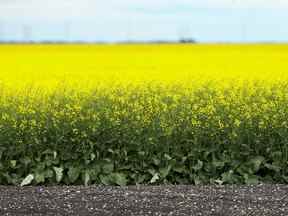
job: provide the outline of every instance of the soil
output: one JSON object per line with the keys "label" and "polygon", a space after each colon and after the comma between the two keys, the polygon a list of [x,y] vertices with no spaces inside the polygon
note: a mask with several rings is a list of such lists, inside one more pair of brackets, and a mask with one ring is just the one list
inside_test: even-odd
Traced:
{"label": "soil", "polygon": [[151,215],[176,215],[207,216],[211,215],[220,216],[262,215],[288,216],[288,185],[258,185],[256,186],[140,186],[118,187],[91,186],[89,187],[80,186],[34,187],[14,187],[0,186],[0,215],[69,215],[132,215],[138,216]]}

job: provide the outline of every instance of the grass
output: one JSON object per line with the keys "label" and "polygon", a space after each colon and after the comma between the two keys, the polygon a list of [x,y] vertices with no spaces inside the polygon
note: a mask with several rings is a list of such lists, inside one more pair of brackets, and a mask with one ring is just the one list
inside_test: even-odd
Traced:
{"label": "grass", "polygon": [[230,184],[241,183],[252,184],[261,182],[284,183],[288,181],[287,162],[288,108],[288,45],[105,45],[67,45],[63,46],[51,45],[0,45],[1,65],[0,82],[0,184],[24,185],[31,184],[103,184],[107,185],[148,184]]}

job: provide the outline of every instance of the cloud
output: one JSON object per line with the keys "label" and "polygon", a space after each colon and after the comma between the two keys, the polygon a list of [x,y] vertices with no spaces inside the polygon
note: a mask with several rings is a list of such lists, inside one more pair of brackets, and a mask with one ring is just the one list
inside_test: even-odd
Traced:
{"label": "cloud", "polygon": [[16,0],[9,2],[11,1],[0,2],[0,18],[5,19],[11,19],[19,17],[23,19],[35,18],[40,19],[42,18],[47,19],[71,18],[76,17],[88,17],[93,16],[98,17],[102,15],[109,16],[109,14],[116,12],[115,7],[111,6],[107,3],[103,3],[102,0],[65,0],[48,0],[27,0],[25,1]]}
{"label": "cloud", "polygon": [[288,0],[203,0],[199,1],[187,0],[110,0],[49,0],[0,0],[0,19],[47,19],[51,20],[56,19],[70,19],[74,17],[81,19],[90,18],[99,19],[124,16],[129,17],[129,15],[137,13],[145,13],[149,16],[149,13],[159,13],[163,12],[174,13],[189,12],[200,8],[215,9],[246,9],[250,8],[263,9],[288,9]]}
{"label": "cloud", "polygon": [[249,8],[260,8],[258,9],[264,8],[269,9],[269,8],[273,9],[280,8],[288,8],[288,0],[197,0],[168,0],[131,0],[113,1],[109,1],[115,3],[117,2],[119,6],[120,5],[131,7],[144,7],[152,9],[163,8],[170,8],[174,6],[185,6],[193,8]]}

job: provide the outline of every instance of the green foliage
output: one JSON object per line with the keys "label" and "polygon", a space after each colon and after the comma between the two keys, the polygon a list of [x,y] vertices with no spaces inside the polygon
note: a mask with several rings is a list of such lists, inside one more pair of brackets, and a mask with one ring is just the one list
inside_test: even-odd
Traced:
{"label": "green foliage", "polygon": [[266,86],[260,82],[246,83],[241,86],[230,85],[220,88],[215,81],[196,87],[182,86],[178,84],[165,86],[156,84],[121,86],[115,86],[108,89],[104,87],[95,87],[95,91],[84,92],[74,91],[56,91],[46,95],[42,92],[27,94],[26,96],[0,95],[0,184],[13,185],[90,184],[118,185],[139,184],[256,184],[261,182],[288,183],[288,122],[288,85],[270,84]]}

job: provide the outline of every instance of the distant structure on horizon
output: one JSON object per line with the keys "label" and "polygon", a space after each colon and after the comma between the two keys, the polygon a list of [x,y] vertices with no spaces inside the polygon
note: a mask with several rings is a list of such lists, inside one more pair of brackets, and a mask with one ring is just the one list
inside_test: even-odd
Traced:
{"label": "distant structure on horizon", "polygon": [[179,43],[197,43],[197,41],[195,39],[191,38],[183,38],[179,40]]}
{"label": "distant structure on horizon", "polygon": [[61,35],[57,35],[60,37],[55,37],[55,34],[52,38],[40,39],[35,39],[37,34],[34,35],[34,31],[33,26],[28,24],[24,24],[20,27],[19,31],[19,35],[15,38],[9,38],[8,35],[5,35],[4,23],[0,21],[0,43],[3,44],[176,44],[180,43],[191,44],[198,43],[195,39],[189,36],[190,35],[190,29],[182,27],[179,31],[178,39],[173,40],[161,39],[141,40],[137,40],[137,37],[133,37],[133,26],[131,22],[128,23],[128,28],[126,36],[126,40],[116,40],[112,41],[98,40],[90,41],[75,39],[72,36],[72,23],[68,21],[65,21],[62,26],[62,31]]}
{"label": "distant structure on horizon", "polygon": [[[166,34],[163,38],[157,37],[160,39],[152,39],[138,40],[134,34],[137,30],[133,21],[129,19],[127,22],[127,28],[126,37],[113,40],[99,39],[92,40],[78,39],[73,36],[73,24],[71,20],[67,20],[63,21],[63,23],[56,26],[57,31],[54,32],[54,34],[42,35],[36,30],[32,24],[27,23],[23,23],[19,26],[15,26],[15,35],[9,35],[9,32],[6,32],[4,27],[5,23],[0,20],[0,43],[2,44],[6,43],[7,44],[74,44],[126,44],[175,44],[182,43],[189,44],[196,43],[196,40],[194,38],[190,37],[191,33],[189,26],[184,25],[175,32],[178,32],[178,36],[173,34],[171,38],[176,38],[174,39],[164,39],[168,38]],[[150,36],[153,38],[153,35]]]}
{"label": "distant structure on horizon", "polygon": [[123,41],[110,42],[102,41],[93,41],[73,40],[46,40],[34,41],[29,38],[31,37],[25,37],[25,40],[4,40],[0,38],[0,44],[193,44],[198,43],[195,39],[187,38],[182,38],[178,40],[147,40],[139,41],[135,40]]}

